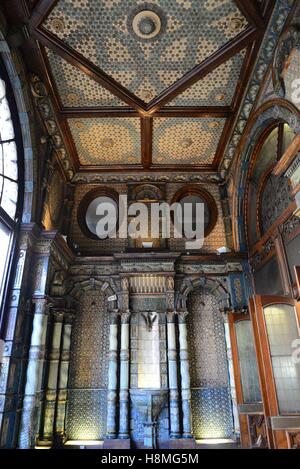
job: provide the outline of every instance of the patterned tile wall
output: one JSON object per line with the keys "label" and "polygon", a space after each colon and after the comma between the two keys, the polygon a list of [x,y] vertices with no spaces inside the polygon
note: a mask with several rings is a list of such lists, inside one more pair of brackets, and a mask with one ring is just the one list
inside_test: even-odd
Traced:
{"label": "patterned tile wall", "polygon": [[215,157],[217,148],[226,120],[210,118],[205,119],[195,118],[155,118],[153,125],[153,164],[193,164],[197,165],[202,164],[211,164]]}
{"label": "patterned tile wall", "polygon": [[152,40],[141,40],[132,30],[132,20],[137,10],[149,8],[149,3],[131,0],[99,0],[95,2],[88,0],[60,0],[44,23],[45,27],[107,73],[145,101],[149,101],[214,52],[245,29],[247,22],[233,0],[153,0],[150,4],[150,8],[158,13],[162,23],[161,33]]}
{"label": "patterned tile wall", "polygon": [[86,74],[67,62],[59,56],[55,54],[52,50],[46,49],[47,56],[51,67],[52,72],[62,103],[66,107],[97,107],[126,106],[126,104],[86,75]]}
{"label": "patterned tile wall", "polygon": [[106,307],[106,300],[105,295],[93,290],[85,292],[81,297],[74,323],[72,336],[70,370],[68,403],[66,425],[66,431],[69,439],[83,440],[104,438],[106,429],[106,394],[108,370],[108,358],[109,346],[108,342],[109,326],[109,319]]}
{"label": "patterned tile wall", "polygon": [[[77,185],[74,198],[74,205],[72,214],[72,218],[70,226],[70,238],[79,246],[82,251],[94,253],[123,252],[126,248],[127,244],[127,240],[120,239],[94,240],[88,239],[82,232],[77,220],[77,213],[80,201],[90,190],[101,187],[106,187],[114,189],[118,193],[123,194],[127,194],[127,184],[121,184],[90,185],[83,184]],[[220,246],[226,246],[226,241],[225,230],[223,221],[219,190],[217,184],[206,184],[205,186],[200,184],[199,186],[208,191],[213,196],[217,206],[219,215],[216,226],[209,236],[205,240],[202,252],[215,252]],[[170,203],[173,197],[177,191],[185,186],[181,184],[171,183],[166,185],[166,201]],[[182,239],[176,239],[172,237],[169,241],[170,250],[176,252],[181,252],[185,251],[185,241]]]}
{"label": "patterned tile wall", "polygon": [[79,159],[82,166],[87,164],[94,165],[135,164],[140,164],[141,158],[141,143],[140,118],[94,119],[96,118],[76,119],[68,119],[68,123],[77,149]]}
{"label": "patterned tile wall", "polygon": [[193,431],[197,439],[204,438],[226,438],[231,436],[233,425],[227,357],[224,326],[223,319],[220,313],[216,297],[210,293],[203,290],[195,290],[188,299],[188,310],[190,314],[188,322],[189,351],[192,394],[192,415]]}

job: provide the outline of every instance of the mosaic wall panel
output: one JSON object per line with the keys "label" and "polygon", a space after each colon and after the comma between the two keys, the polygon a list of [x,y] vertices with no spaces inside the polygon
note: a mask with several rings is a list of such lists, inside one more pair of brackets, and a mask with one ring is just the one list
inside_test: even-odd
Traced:
{"label": "mosaic wall panel", "polygon": [[70,372],[70,382],[69,386],[72,388],[105,388],[107,385],[107,373],[109,346],[108,340],[109,328],[109,316],[107,312],[106,302],[106,298],[101,292],[91,290],[82,295],[80,301],[77,314],[75,319],[72,338]]}
{"label": "mosaic wall panel", "polygon": [[232,434],[233,423],[232,414],[230,403],[230,392],[228,388],[208,388],[206,389],[192,389],[192,426],[194,435],[196,439],[226,438],[230,438]]}
{"label": "mosaic wall panel", "polygon": [[68,438],[78,440],[103,439],[106,429],[106,395],[108,368],[108,351],[109,318],[106,309],[105,296],[97,291],[88,291],[81,297],[77,314],[75,319],[72,337],[69,386],[66,428]]}
{"label": "mosaic wall panel", "polygon": [[205,119],[195,118],[178,118],[174,119],[164,118],[155,118],[153,125],[153,164],[211,164],[215,157],[219,141],[221,137],[226,120],[209,118]]}
{"label": "mosaic wall panel", "polygon": [[89,0],[60,0],[44,23],[46,28],[103,70],[146,102],[154,97],[245,29],[247,22],[233,0],[154,0],[150,3],[152,11],[157,12],[162,26],[157,36],[152,39],[142,39],[133,31],[133,19],[137,12],[149,7],[148,3],[131,0],[100,0],[96,2]]}
{"label": "mosaic wall panel", "polygon": [[80,162],[83,165],[103,165],[126,164],[140,164],[141,156],[141,143],[140,118],[128,118],[102,119],[88,118],[84,119],[80,119],[68,119],[68,123],[74,140]]}
{"label": "mosaic wall panel", "polygon": [[245,51],[242,51],[231,59],[221,65],[201,80],[197,82],[190,88],[169,103],[170,106],[230,106],[234,97],[237,85],[241,72],[245,57]]}
{"label": "mosaic wall panel", "polygon": [[191,370],[191,387],[223,387],[228,385],[228,371],[224,324],[218,305],[217,298],[212,294],[200,291],[193,292],[188,300],[188,311],[190,311],[190,315],[188,319],[189,343],[189,351]]}
{"label": "mosaic wall panel", "polygon": [[107,395],[106,390],[69,390],[69,397],[66,424],[67,435],[68,439],[75,440],[102,440],[105,438],[106,428]]}
{"label": "mosaic wall panel", "polygon": [[193,431],[196,438],[226,438],[232,434],[233,422],[230,395],[229,377],[226,348],[224,323],[220,313],[217,300],[215,296],[203,290],[195,290],[188,299],[188,310],[190,314],[188,321],[189,350],[192,396]]}
{"label": "mosaic wall panel", "polygon": [[122,106],[126,106],[126,104],[120,100],[106,89],[102,87],[92,79],[75,67],[67,62],[59,56],[55,54],[52,50],[46,49],[47,55],[51,68],[52,72],[63,106],[68,107],[99,107]]}

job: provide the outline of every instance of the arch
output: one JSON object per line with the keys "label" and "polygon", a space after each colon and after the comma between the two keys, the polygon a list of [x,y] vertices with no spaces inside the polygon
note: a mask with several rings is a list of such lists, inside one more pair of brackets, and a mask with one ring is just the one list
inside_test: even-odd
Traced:
{"label": "arch", "polygon": [[77,301],[78,301],[83,293],[90,290],[94,290],[99,289],[102,293],[106,292],[108,297],[111,296],[115,296],[116,298],[114,301],[108,302],[108,310],[111,311],[119,308],[119,298],[115,288],[113,288],[109,280],[106,281],[98,280],[94,278],[89,279],[80,281],[75,283],[72,288],[68,295]]}
{"label": "arch", "polygon": [[[5,27],[0,19],[0,27],[1,53],[1,57],[3,62],[12,88],[17,109],[20,123],[24,156],[24,186],[22,220],[23,223],[28,223],[32,221],[34,209],[34,166],[33,162],[34,158],[34,154],[33,139],[30,127],[30,109],[27,108],[30,101],[25,73],[23,69],[21,59],[17,56],[18,60],[18,64],[16,64],[8,44],[5,39]],[[16,50],[13,54],[16,55]]]}
{"label": "arch", "polygon": [[281,122],[289,125],[296,134],[300,131],[300,112],[293,104],[283,99],[276,99],[266,103],[259,108],[249,122],[247,127],[240,147],[239,156],[236,166],[236,172],[233,179],[232,206],[232,210],[234,247],[236,251],[246,251],[247,245],[245,227],[245,211],[247,179],[251,160],[258,142],[271,126]]}
{"label": "arch", "polygon": [[210,277],[193,278],[188,277],[183,280],[178,293],[175,303],[178,310],[187,310],[187,301],[189,294],[198,288],[203,288],[209,291],[217,297],[220,305],[220,309],[225,310],[230,307],[231,303],[231,298],[229,293],[227,289],[221,281]]}

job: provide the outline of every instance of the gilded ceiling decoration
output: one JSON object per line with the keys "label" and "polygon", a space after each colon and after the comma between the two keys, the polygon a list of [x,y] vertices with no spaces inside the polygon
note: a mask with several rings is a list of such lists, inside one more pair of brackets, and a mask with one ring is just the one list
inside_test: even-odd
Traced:
{"label": "gilded ceiling decoration", "polygon": [[210,73],[205,77],[197,82],[191,87],[170,102],[169,106],[230,106],[234,97],[236,91],[236,87],[241,74],[246,52],[245,49],[231,59],[227,61]]}
{"label": "gilded ceiling decoration", "polygon": [[60,0],[44,23],[44,27],[101,69],[107,74],[146,102],[150,101],[157,95],[192,69],[245,29],[248,24],[233,0],[155,0],[146,3],[132,0],[100,0],[93,2],[86,0]]}
{"label": "gilded ceiling decoration", "polygon": [[171,119],[169,118],[158,118],[154,120],[153,137],[153,162],[156,164],[210,164],[213,162],[217,148],[226,120],[222,119],[182,118]]}
{"label": "gilded ceiling decoration", "polygon": [[141,151],[140,118],[129,118],[101,119],[89,118],[85,119],[69,119],[68,122],[77,150],[80,164],[87,165],[139,164]]}
{"label": "gilded ceiling decoration", "polygon": [[101,106],[105,107],[118,106],[126,106],[126,104],[85,74],[67,62],[59,56],[55,54],[52,50],[46,49],[47,57],[48,58],[54,80],[64,107],[86,107]]}

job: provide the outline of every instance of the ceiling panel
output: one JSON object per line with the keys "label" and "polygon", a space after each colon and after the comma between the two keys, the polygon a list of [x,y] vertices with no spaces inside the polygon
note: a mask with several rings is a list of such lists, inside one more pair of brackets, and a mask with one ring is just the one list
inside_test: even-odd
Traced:
{"label": "ceiling panel", "polygon": [[233,100],[241,73],[245,57],[246,51],[245,49],[224,63],[195,84],[168,104],[168,106],[230,106]]}
{"label": "ceiling panel", "polygon": [[[247,27],[247,22],[233,0],[154,0],[150,3],[130,0],[60,0],[44,23],[44,27],[55,35],[143,100],[148,102],[241,32]],[[143,12],[151,9],[150,15]]]}
{"label": "ceiling panel", "polygon": [[126,104],[96,82],[88,76],[56,54],[52,50],[46,49],[46,53],[54,80],[57,89],[59,93],[60,99],[64,107],[110,107],[114,106],[121,107],[126,107]]}
{"label": "ceiling panel", "polygon": [[219,141],[223,131],[226,119],[221,119],[209,118],[205,119],[199,118],[155,118],[153,125],[153,163],[161,165],[168,164],[192,164],[196,165],[203,164],[212,164],[214,160]]}
{"label": "ceiling panel", "polygon": [[112,118],[103,119],[87,118],[75,119],[71,118],[68,122],[77,151],[80,164],[85,165],[93,165],[140,164],[141,154],[141,143],[140,118]]}

